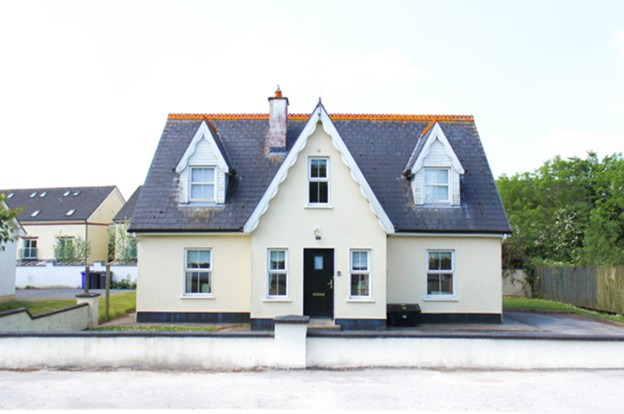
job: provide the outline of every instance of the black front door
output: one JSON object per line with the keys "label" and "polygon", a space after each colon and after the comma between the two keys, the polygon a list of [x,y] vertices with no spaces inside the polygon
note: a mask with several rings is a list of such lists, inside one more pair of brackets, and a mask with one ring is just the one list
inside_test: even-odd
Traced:
{"label": "black front door", "polygon": [[333,285],[334,263],[334,253],[333,249],[304,249],[304,315],[312,317],[328,317],[333,318]]}

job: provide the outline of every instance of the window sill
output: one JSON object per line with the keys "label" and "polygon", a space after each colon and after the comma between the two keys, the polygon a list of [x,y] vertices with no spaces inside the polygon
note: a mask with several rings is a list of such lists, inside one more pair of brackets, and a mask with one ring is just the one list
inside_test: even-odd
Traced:
{"label": "window sill", "polygon": [[289,303],[293,301],[289,298],[265,298],[264,300],[263,298],[263,303]]}
{"label": "window sill", "polygon": [[307,204],[303,207],[306,209],[333,209],[333,205],[329,204]]}
{"label": "window sill", "polygon": [[197,294],[195,295],[184,295],[180,296],[180,299],[187,300],[185,299],[196,300],[203,300],[207,299],[211,300],[215,299],[214,295],[212,294]]}
{"label": "window sill", "polygon": [[375,300],[371,298],[359,298],[351,297],[346,300],[347,303],[375,303]]}
{"label": "window sill", "polygon": [[459,300],[456,296],[452,295],[441,295],[437,296],[426,296],[423,300],[426,302],[459,302]]}

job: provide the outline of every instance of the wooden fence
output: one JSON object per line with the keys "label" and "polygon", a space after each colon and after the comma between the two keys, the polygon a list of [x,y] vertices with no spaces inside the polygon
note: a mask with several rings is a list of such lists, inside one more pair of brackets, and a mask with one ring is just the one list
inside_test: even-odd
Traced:
{"label": "wooden fence", "polygon": [[620,314],[624,314],[624,266],[617,267],[536,267],[536,274],[539,280],[540,292],[543,298],[562,302],[585,308]]}

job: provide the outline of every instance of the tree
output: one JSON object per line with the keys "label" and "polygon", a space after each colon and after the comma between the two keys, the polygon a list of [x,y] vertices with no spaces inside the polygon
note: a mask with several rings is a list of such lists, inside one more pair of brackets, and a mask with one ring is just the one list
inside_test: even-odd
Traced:
{"label": "tree", "polygon": [[84,240],[80,236],[76,237],[58,237],[54,246],[54,253],[56,261],[66,264],[76,264],[85,263],[86,259],[90,253],[90,242]]}
{"label": "tree", "polygon": [[555,157],[533,172],[517,174],[511,177],[501,176],[496,182],[514,234],[506,240],[504,247],[504,265],[530,269],[536,261],[574,265],[624,264],[624,163],[621,154],[607,156],[601,162],[596,154],[590,152],[585,160],[577,157],[565,159]]}
{"label": "tree", "polygon": [[123,264],[127,264],[136,262],[137,254],[137,248],[136,237],[128,233],[129,221],[125,221],[114,226],[113,226],[114,252],[114,260]]}
{"label": "tree", "polygon": [[9,209],[5,202],[5,195],[0,192],[0,250],[5,250],[5,245],[15,239],[15,230],[12,222],[17,216],[20,210],[13,210]]}

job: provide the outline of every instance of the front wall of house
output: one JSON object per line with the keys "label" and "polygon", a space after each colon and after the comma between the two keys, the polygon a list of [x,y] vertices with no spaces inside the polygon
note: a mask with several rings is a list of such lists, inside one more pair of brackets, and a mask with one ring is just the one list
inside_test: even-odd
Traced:
{"label": "front wall of house", "polygon": [[[37,258],[40,260],[50,260],[54,259],[54,247],[57,237],[62,236],[75,237],[79,237],[84,240],[86,236],[84,223],[74,224],[67,224],[23,224],[23,227],[29,237],[37,237]],[[23,247],[23,240],[20,240],[17,252],[17,258],[21,260],[21,254]]]}
{"label": "front wall of house", "polygon": [[[302,315],[304,302],[303,267],[304,249],[313,248],[334,249],[334,318],[357,319],[385,319],[386,289],[386,236],[352,176],[328,136],[319,124],[280,186],[277,194],[271,201],[267,211],[260,219],[259,225],[252,234],[252,288],[251,317],[262,319],[283,315]],[[308,200],[308,160],[309,156],[330,158],[330,208],[316,208],[306,207]],[[288,297],[284,300],[275,301],[267,299],[267,250],[271,248],[283,248],[288,250]],[[371,261],[372,297],[367,300],[350,300],[350,249],[365,249],[370,251]],[[319,228],[321,240],[315,238],[315,228]]]}
{"label": "front wall of house", "polygon": [[[138,270],[137,312],[249,312],[250,286],[250,256],[250,238],[246,236],[153,236],[141,235],[138,239],[138,256],[140,264]],[[187,249],[207,249],[212,251],[212,297],[192,296],[184,296],[185,270],[185,253]]]}
{"label": "front wall of house", "polygon": [[[501,237],[480,237],[458,236],[454,237],[418,236],[393,236],[388,238],[388,303],[418,303],[424,313],[490,313],[501,314],[502,308]],[[440,251],[452,251],[454,255],[454,298],[433,298],[427,296],[427,264],[429,250]]]}

